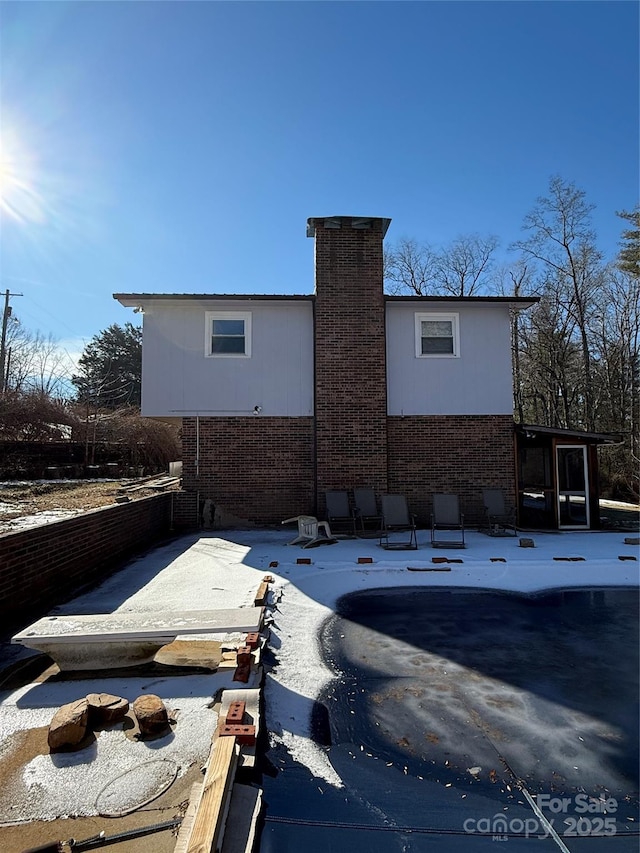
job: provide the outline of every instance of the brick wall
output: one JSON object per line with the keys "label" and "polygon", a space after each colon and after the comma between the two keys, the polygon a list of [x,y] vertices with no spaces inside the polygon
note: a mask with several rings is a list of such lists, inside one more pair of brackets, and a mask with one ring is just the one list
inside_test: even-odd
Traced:
{"label": "brick wall", "polygon": [[322,498],[325,489],[347,488],[357,484],[368,484],[381,493],[387,490],[387,457],[385,306],[383,292],[382,246],[387,220],[367,219],[368,227],[357,227],[358,221],[347,216],[330,219],[314,219],[316,265],[315,356],[316,474],[320,513],[324,510]]}
{"label": "brick wall", "polygon": [[84,586],[99,582],[121,566],[128,557],[159,541],[170,533],[172,498],[171,492],[123,504],[93,510],[73,518],[16,532],[0,535],[0,616],[4,631],[12,631],[42,616],[54,606],[68,599]]}
{"label": "brick wall", "polygon": [[[258,523],[279,523],[286,518],[315,511],[314,478],[314,441],[313,418],[259,417],[230,417],[200,418],[198,429],[195,418],[184,418],[182,430],[183,456],[183,489],[199,495],[200,506],[207,497],[212,500],[218,511]],[[199,430],[199,477],[196,471],[197,439]]]}
{"label": "brick wall", "polygon": [[202,514],[201,509],[198,505],[198,496],[196,492],[189,492],[182,490],[173,492],[173,528],[176,530],[193,530],[202,527]]}
{"label": "brick wall", "polygon": [[389,445],[389,492],[406,494],[411,509],[423,524],[430,523],[431,495],[436,492],[458,493],[466,524],[473,525],[483,522],[482,488],[491,487],[503,489],[510,505],[515,506],[516,494],[515,475],[514,424],[511,416],[422,416],[390,417],[388,425]]}

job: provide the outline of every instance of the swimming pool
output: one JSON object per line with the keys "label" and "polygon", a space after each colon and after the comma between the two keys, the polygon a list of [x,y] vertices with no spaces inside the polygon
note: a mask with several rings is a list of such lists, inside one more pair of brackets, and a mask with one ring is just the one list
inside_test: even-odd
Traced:
{"label": "swimming pool", "polygon": [[531,596],[456,588],[429,590],[422,588],[372,590],[343,597],[319,637],[326,659],[337,674],[317,704],[318,735],[345,787],[328,786],[276,749],[271,757],[277,774],[263,781],[267,806],[261,853],[304,849],[310,851],[480,850],[498,840],[509,840],[509,849],[614,850],[638,850],[638,589],[567,589]]}

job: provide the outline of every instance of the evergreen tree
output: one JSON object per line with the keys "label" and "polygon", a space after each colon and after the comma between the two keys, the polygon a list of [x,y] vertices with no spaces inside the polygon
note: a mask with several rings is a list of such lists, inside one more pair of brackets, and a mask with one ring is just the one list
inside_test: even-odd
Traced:
{"label": "evergreen tree", "polygon": [[127,322],[123,328],[115,323],[92,338],[79,360],[80,372],[72,377],[72,382],[77,390],[78,401],[92,405],[97,408],[114,409],[129,405],[140,406],[141,391],[142,330]]}
{"label": "evergreen tree", "polygon": [[626,230],[622,232],[622,241],[618,259],[618,265],[620,269],[635,278],[640,278],[640,207],[637,207],[633,212],[623,211],[616,213],[619,217],[632,224],[633,228]]}

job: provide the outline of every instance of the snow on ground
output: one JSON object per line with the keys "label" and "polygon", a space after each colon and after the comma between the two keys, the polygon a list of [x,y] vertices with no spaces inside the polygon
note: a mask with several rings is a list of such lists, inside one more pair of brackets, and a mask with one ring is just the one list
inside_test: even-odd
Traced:
{"label": "snow on ground", "polygon": [[93,692],[107,691],[127,698],[130,702],[143,693],[154,692],[177,717],[177,723],[165,737],[148,742],[130,740],[120,726],[100,732],[93,743],[78,751],[34,756],[25,766],[19,784],[4,784],[0,793],[0,823],[34,820],[50,820],[65,815],[84,816],[97,814],[100,793],[110,784],[115,786],[126,771],[137,769],[136,785],[132,788],[129,780],[129,795],[119,797],[119,804],[124,809],[143,802],[157,790],[157,762],[162,761],[181,777],[193,763],[203,764],[208,756],[211,735],[217,723],[217,713],[208,707],[214,692],[220,687],[228,689],[236,686],[232,681],[232,671],[222,676],[218,675],[147,679],[100,679],[32,685],[2,696],[0,711],[0,758],[11,749],[17,733],[26,729],[48,726],[55,710],[62,705]]}
{"label": "snow on ground", "polygon": [[[474,531],[467,532],[467,549],[431,549],[428,531],[418,531],[418,551],[384,551],[375,540],[344,540],[312,549],[286,545],[296,531],[250,530],[184,536],[141,557],[92,591],[53,611],[59,614],[196,610],[252,606],[258,586],[266,573],[273,575],[270,646],[277,662],[265,681],[266,726],[273,741],[283,743],[295,759],[308,767],[314,775],[338,787],[342,783],[324,753],[310,738],[310,718],[313,702],[334,674],[323,661],[318,639],[319,631],[342,595],[366,589],[400,587],[454,587],[532,593],[555,588],[583,588],[603,586],[639,586],[639,547],[623,542],[628,534],[609,532],[556,532],[525,534],[534,540],[535,548],[520,548],[518,537],[493,538]],[[40,756],[26,768],[24,782],[31,794],[27,800],[31,818],[55,811],[67,814],[90,813],[95,797],[86,777],[97,768],[94,752],[85,764],[76,752],[74,760],[54,772],[52,756]],[[48,723],[55,707],[78,697],[79,682],[60,682],[54,686],[38,685],[0,696],[0,734],[9,739],[19,730]],[[182,677],[163,689],[170,706],[193,699],[194,724],[183,736],[179,722],[168,754],[181,762],[206,753],[214,723],[201,717],[215,689],[213,680]],[[128,769],[130,761],[114,747],[114,737],[99,735],[98,755],[112,763],[98,774],[103,781]],[[434,570],[433,556],[455,558],[464,562],[449,564],[451,571],[408,571],[408,567]],[[108,688],[98,678],[88,691],[118,692],[110,679]],[[120,688],[124,696],[134,699],[131,679]],[[66,772],[63,796],[58,770]],[[372,557],[373,563],[358,564],[359,557]],[[310,558],[311,565],[296,564],[297,558]],[[161,690],[156,683],[145,686],[152,693]],[[163,749],[154,750],[154,758],[164,758]],[[619,560],[620,555],[637,559]]]}
{"label": "snow on ground", "polygon": [[[75,510],[66,510],[61,509],[57,510],[42,511],[31,515],[20,515],[16,517],[3,520],[0,524],[0,532],[4,533],[11,532],[15,532],[29,528],[43,525],[73,517],[85,511],[81,509]],[[16,505],[11,506],[0,504],[0,511],[7,512],[11,512]]]}

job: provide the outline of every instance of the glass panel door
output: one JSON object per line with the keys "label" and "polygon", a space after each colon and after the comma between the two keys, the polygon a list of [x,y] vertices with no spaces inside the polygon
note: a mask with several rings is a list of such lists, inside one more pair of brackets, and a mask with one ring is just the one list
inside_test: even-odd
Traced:
{"label": "glass panel door", "polygon": [[583,445],[578,446],[558,445],[556,449],[558,516],[560,528],[590,528],[588,493],[587,447]]}

